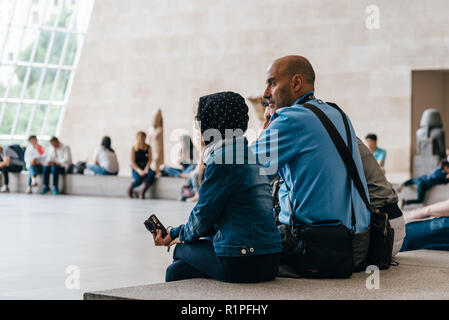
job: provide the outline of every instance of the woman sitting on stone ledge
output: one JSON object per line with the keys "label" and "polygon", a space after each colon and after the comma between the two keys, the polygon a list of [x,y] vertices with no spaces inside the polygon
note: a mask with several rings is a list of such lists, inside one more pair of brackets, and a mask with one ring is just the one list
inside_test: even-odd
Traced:
{"label": "woman sitting on stone ledge", "polygon": [[127,193],[130,198],[133,198],[133,189],[139,186],[144,182],[144,187],[140,193],[140,198],[144,200],[145,193],[154,182],[156,173],[150,168],[152,157],[151,151],[151,147],[146,142],[146,138],[147,136],[145,132],[139,131],[136,136],[136,144],[132,147],[131,152],[131,163],[133,182],[128,188]]}
{"label": "woman sitting on stone ledge", "polygon": [[166,282],[196,278],[212,278],[227,282],[244,282],[249,283],[273,280],[278,272],[280,253],[282,251],[280,235],[274,222],[269,182],[267,176],[260,174],[260,165],[256,163],[254,154],[249,150],[247,141],[243,134],[247,130],[248,118],[248,108],[242,96],[231,92],[222,92],[200,98],[196,119],[197,119],[205,145],[204,158],[206,166],[203,183],[200,188],[198,202],[192,211],[186,224],[171,229],[165,238],[161,238],[160,229],[154,237],[155,244],[167,246],[177,245],[173,254],[174,262],[166,269]]}

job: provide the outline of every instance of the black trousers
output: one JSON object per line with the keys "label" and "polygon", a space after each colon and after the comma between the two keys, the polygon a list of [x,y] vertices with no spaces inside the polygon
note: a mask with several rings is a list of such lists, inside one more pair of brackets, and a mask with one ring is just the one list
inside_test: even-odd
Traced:
{"label": "black trousers", "polygon": [[166,274],[166,282],[197,278],[211,278],[225,282],[242,283],[253,283],[273,280],[276,276],[278,272],[280,258],[280,254],[253,255],[233,257],[218,257],[215,253],[212,242],[207,240],[200,240],[186,244],[178,244],[173,255],[174,261],[167,269]]}
{"label": "black trousers", "polygon": [[9,184],[9,177],[8,173],[11,172],[17,173],[22,171],[22,166],[13,165],[9,165],[11,166],[8,166],[1,168],[2,174],[3,172],[4,180],[4,184],[7,185]]}

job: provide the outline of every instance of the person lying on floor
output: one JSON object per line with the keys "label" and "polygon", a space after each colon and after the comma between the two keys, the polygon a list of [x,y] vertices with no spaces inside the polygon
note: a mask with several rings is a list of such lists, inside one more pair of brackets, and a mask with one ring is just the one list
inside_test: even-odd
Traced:
{"label": "person lying on floor", "polygon": [[261,166],[253,162],[255,156],[249,148],[247,139],[243,135],[248,125],[248,108],[242,95],[231,92],[222,92],[200,98],[196,117],[206,148],[204,154],[206,166],[203,182],[199,190],[199,200],[191,212],[187,223],[171,229],[165,238],[161,238],[160,229],[154,237],[154,243],[158,246],[176,246],[173,256],[174,262],[166,269],[166,282],[196,278],[211,278],[226,282],[243,283],[250,283],[273,280],[277,276],[282,248],[279,232],[274,222],[268,177],[260,173]]}

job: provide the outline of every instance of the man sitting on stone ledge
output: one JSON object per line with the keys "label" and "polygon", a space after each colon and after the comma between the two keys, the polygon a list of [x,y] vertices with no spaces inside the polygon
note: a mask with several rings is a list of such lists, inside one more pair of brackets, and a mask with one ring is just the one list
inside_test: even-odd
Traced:
{"label": "man sitting on stone ledge", "polygon": [[47,194],[50,190],[50,173],[53,174],[53,194],[58,195],[59,193],[59,175],[63,175],[68,172],[68,168],[72,163],[71,151],[69,146],[64,144],[60,142],[58,138],[52,137],[50,140],[51,148],[47,160],[43,169],[43,181],[44,187],[40,194]]}
{"label": "man sitting on stone ledge", "polygon": [[[352,229],[352,206],[356,217],[354,249],[354,267],[357,268],[364,260],[368,252],[369,238],[370,213],[363,202],[357,190],[349,178],[347,169],[334,144],[320,121],[313,112],[302,105],[306,103],[312,104],[328,116],[343,138],[347,136],[341,113],[333,107],[314,97],[315,73],[311,64],[306,58],[299,56],[287,56],[274,61],[268,70],[267,85],[264,96],[270,107],[275,107],[277,111],[272,115],[270,124],[253,146],[265,167],[276,167],[284,183],[279,192],[281,211],[279,217],[280,223],[290,225],[289,206],[296,221],[301,224],[311,224],[326,220],[338,220],[347,228]],[[348,118],[352,141],[352,155],[366,192],[367,188],[355,133]],[[266,163],[262,160],[267,154],[273,154]]]}

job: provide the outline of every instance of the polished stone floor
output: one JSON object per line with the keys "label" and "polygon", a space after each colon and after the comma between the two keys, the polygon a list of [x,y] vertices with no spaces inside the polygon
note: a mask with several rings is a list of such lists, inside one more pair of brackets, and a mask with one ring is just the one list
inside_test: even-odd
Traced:
{"label": "polished stone floor", "polygon": [[165,225],[177,225],[186,221],[193,204],[167,200],[140,200],[90,197],[14,194],[0,194],[0,299],[81,299],[84,292],[163,282],[167,265],[171,262],[171,254],[164,248],[154,246],[151,234],[143,227],[143,222],[150,214],[155,213]]}

